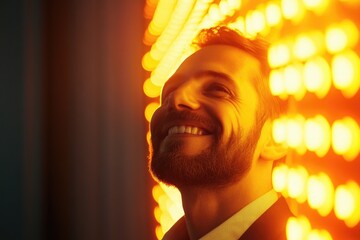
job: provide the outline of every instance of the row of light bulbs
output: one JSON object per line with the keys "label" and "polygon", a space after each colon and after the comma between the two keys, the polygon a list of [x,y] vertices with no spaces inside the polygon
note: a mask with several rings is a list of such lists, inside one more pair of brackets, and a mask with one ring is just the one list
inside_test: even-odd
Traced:
{"label": "row of light bulbs", "polygon": [[305,119],[302,115],[298,114],[292,117],[286,116],[274,120],[273,124],[272,133],[274,141],[281,144],[285,144],[294,149],[301,155],[305,154],[306,150],[313,152],[319,157],[324,157],[328,152],[331,146],[335,154],[342,156],[349,161],[356,159],[360,151],[360,130],[357,121],[348,116],[334,121],[331,126],[326,118],[321,115],[317,115],[311,118]]}
{"label": "row of light bulbs", "polygon": [[344,221],[348,227],[354,227],[359,223],[360,217],[360,205],[358,204],[360,201],[360,187],[355,181],[351,180],[344,184],[339,185],[335,188],[329,176],[323,172],[316,174],[310,175],[304,166],[290,167],[284,164],[275,167],[273,171],[272,180],[275,191],[280,192],[284,195],[293,199],[300,203],[307,201],[310,207],[318,212],[323,217],[328,215],[333,210],[337,218]]}
{"label": "row of light bulbs", "polygon": [[306,216],[302,215],[298,217],[290,217],[287,222],[286,228],[286,232],[287,240],[331,240],[333,239],[329,232],[323,229],[313,229],[309,220]]}
{"label": "row of light bulbs", "polygon": [[357,53],[351,50],[350,50],[334,55],[329,65],[324,57],[318,56],[309,60],[304,63],[295,63],[286,65],[285,67],[274,69],[270,72],[269,81],[270,89],[273,95],[278,96],[283,99],[286,99],[290,95],[299,101],[305,96],[306,92],[314,93],[320,99],[324,98],[328,93],[332,85],[335,89],[340,90],[344,97],[349,98],[353,97],[359,90],[360,86],[360,59]]}

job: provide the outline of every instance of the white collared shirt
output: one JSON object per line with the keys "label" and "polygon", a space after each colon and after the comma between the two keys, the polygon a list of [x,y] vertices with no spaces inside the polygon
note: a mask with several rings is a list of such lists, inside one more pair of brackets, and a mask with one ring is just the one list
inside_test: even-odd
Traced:
{"label": "white collared shirt", "polygon": [[266,193],[252,202],[236,213],[224,222],[199,239],[200,240],[211,240],[215,239],[230,240],[238,240],[253,223],[268,209],[276,202],[278,198],[278,194],[274,190],[270,190],[270,191]]}

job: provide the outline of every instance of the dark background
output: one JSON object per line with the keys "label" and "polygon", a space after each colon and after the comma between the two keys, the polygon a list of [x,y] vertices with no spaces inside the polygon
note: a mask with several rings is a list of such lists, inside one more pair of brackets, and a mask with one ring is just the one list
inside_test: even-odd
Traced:
{"label": "dark background", "polygon": [[143,12],[144,0],[5,0],[0,3],[0,102],[1,106],[0,133],[0,239],[154,239],[150,186],[151,182],[146,165],[147,149],[145,135],[147,128],[143,115],[144,101],[142,89],[143,71],[140,64],[143,51],[142,40],[144,29]]}

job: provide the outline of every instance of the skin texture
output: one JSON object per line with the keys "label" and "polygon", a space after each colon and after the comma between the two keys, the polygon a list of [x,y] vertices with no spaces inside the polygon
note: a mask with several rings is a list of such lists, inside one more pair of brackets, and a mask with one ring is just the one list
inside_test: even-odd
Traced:
{"label": "skin texture", "polygon": [[[253,79],[259,77],[260,65],[257,59],[237,48],[226,45],[212,45],[201,49],[186,59],[165,85],[162,94],[162,104],[154,114],[150,127],[152,139],[150,168],[155,178],[168,184],[176,186],[181,191],[186,223],[186,227],[191,239],[198,239],[252,201],[271,189],[271,174],[273,161],[284,155],[278,151],[271,138],[271,124],[267,120],[262,127],[257,122],[257,115],[259,107],[259,97],[253,85]],[[168,130],[175,126],[191,126],[202,130],[202,135],[185,133],[168,135]]]}

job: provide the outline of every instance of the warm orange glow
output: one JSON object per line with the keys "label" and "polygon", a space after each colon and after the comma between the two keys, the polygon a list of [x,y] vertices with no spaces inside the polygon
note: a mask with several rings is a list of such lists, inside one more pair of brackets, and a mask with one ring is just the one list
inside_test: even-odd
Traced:
{"label": "warm orange glow", "polygon": [[184,213],[181,204],[181,197],[179,191],[173,187],[169,187],[161,183],[153,187],[153,196],[158,205],[154,210],[154,214],[155,218],[160,224],[161,228],[157,233],[162,236],[180,217],[184,215]]}
{"label": "warm orange glow", "polygon": [[144,114],[147,121],[150,122],[151,119],[153,114],[158,107],[159,107],[159,103],[155,102],[151,102],[153,103],[149,103],[145,109],[145,113]]}
{"label": "warm orange glow", "polygon": [[154,35],[159,35],[162,33],[166,26],[173,12],[176,1],[177,0],[159,0],[152,20],[149,25],[149,31]]}
{"label": "warm orange glow", "polygon": [[235,29],[243,33],[245,33],[246,32],[245,21],[243,17],[238,17],[235,21],[228,24],[228,27]]}
{"label": "warm orange glow", "polygon": [[150,131],[147,131],[146,138],[148,145],[150,145],[151,141],[151,135]]}
{"label": "warm orange glow", "polygon": [[311,229],[311,226],[309,220],[304,216],[303,216],[296,217],[290,217],[288,220],[286,227],[286,235],[288,240],[302,240],[306,239]]}
{"label": "warm orange glow", "polygon": [[213,3],[210,7],[209,10],[208,14],[210,18],[210,19],[215,20],[221,19],[222,17],[222,15],[219,8],[218,4]]}
{"label": "warm orange glow", "polygon": [[272,95],[276,96],[280,96],[284,95],[285,92],[286,94],[285,83],[285,82],[282,71],[280,70],[273,70],[270,72],[269,79],[269,85]]}
{"label": "warm orange glow", "polygon": [[303,0],[305,7],[310,10],[314,12],[319,15],[323,13],[327,8],[330,0]]}
{"label": "warm orange glow", "polygon": [[325,230],[321,230],[313,229],[309,232],[307,239],[308,240],[332,240],[332,238],[330,234],[330,233]]}
{"label": "warm orange glow", "polygon": [[303,117],[299,115],[298,115],[293,118],[289,118],[287,121],[287,127],[286,125],[287,132],[286,141],[288,146],[289,146],[298,150],[301,150],[301,146],[302,148],[304,144],[304,130],[303,132],[304,121],[305,121]]}
{"label": "warm orange glow", "polygon": [[345,51],[347,52],[340,53],[334,56],[332,60],[332,69],[333,83],[336,88],[342,91],[343,95],[348,98],[352,97],[358,92],[360,85],[360,73],[359,75],[360,67],[360,61],[359,57],[356,52],[350,51]]}
{"label": "warm orange glow", "polygon": [[282,118],[278,118],[273,121],[272,132],[272,136],[275,142],[278,143],[282,144],[286,143],[287,135],[287,121],[285,117],[280,117]]}
{"label": "warm orange glow", "polygon": [[345,117],[345,118],[335,121],[332,126],[332,143],[333,149],[336,154],[343,155],[346,160],[351,160],[355,159],[358,155],[360,151],[360,130],[358,125],[356,121],[349,117]]}
{"label": "warm orange glow", "polygon": [[157,239],[162,239],[164,235],[164,231],[163,233],[161,226],[156,226],[155,232]]}
{"label": "warm orange glow", "polygon": [[357,44],[359,36],[359,31],[356,26],[352,21],[348,20],[343,20],[342,22],[333,24],[329,26],[326,30],[326,44],[327,50],[331,53],[337,53],[347,48],[351,48],[355,46]]}
{"label": "warm orange glow", "polygon": [[300,60],[305,60],[313,56],[317,53],[318,50],[317,45],[311,37],[307,34],[300,34],[295,40],[294,46],[294,50],[293,50],[295,57],[296,57]]}
{"label": "warm orange glow", "polygon": [[255,11],[250,11],[246,16],[245,22],[246,24],[246,32],[252,35],[254,35],[265,30],[266,26],[265,18],[264,13],[259,10],[253,10]]}
{"label": "warm orange glow", "polygon": [[334,210],[335,214],[339,219],[344,220],[348,227],[352,227],[356,226],[360,219],[360,204],[359,206],[360,198],[360,191],[359,187],[356,182],[350,180],[347,184],[341,185],[336,188],[335,195],[335,203]]}
{"label": "warm orange glow", "polygon": [[[339,239],[347,236],[346,228],[335,228],[344,222],[349,228],[357,226],[360,220],[360,192],[358,179],[346,172],[336,172],[356,165],[360,155],[360,131],[357,106],[360,86],[359,23],[356,15],[360,0],[343,0],[339,1],[321,0],[279,0],[244,2],[246,9],[241,9],[242,0],[191,0],[187,1],[171,0],[146,0],[144,15],[149,24],[144,33],[143,41],[149,51],[142,57],[142,67],[150,77],[143,82],[143,92],[152,102],[147,105],[144,113],[146,120],[150,121],[153,114],[159,105],[157,101],[160,95],[162,86],[185,58],[195,50],[189,46],[200,29],[221,25],[226,25],[240,31],[247,37],[252,38],[259,34],[271,43],[268,53],[268,62],[271,69],[269,76],[269,85],[271,94],[281,99],[290,101],[289,114],[273,120],[272,135],[274,142],[293,149],[286,160],[289,165],[281,164],[273,168],[272,183],[274,190],[289,200],[298,217],[289,218],[286,228],[287,240],[332,240],[330,233],[322,229],[312,229],[310,221],[313,214],[319,215],[325,219],[322,223],[318,216],[314,220],[314,224],[326,224],[329,231],[335,229]],[[181,195],[177,189],[156,183],[152,190],[152,196],[158,205],[153,209],[154,219],[159,224],[154,230],[157,238],[162,239],[166,231],[184,214],[181,204]],[[335,188],[333,182],[338,183],[344,176],[354,180]],[[149,145],[151,136],[149,130],[145,136]],[[347,161],[342,161],[334,154],[341,156]],[[338,164],[340,169],[333,169],[334,164]],[[308,217],[304,216],[308,211],[312,212]],[[334,215],[342,221],[334,219]]]}
{"label": "warm orange glow", "polygon": [[320,57],[316,57],[306,62],[304,66],[304,70],[303,74],[304,78],[304,84],[307,91],[315,93],[319,98],[323,98],[326,96],[330,89],[331,85],[331,71],[329,66],[327,62],[324,58]]}
{"label": "warm orange glow", "polygon": [[158,63],[158,61],[153,58],[150,53],[151,52],[147,52],[143,57],[142,62],[142,66],[146,71],[150,71],[154,70],[156,66]]}
{"label": "warm orange glow", "polygon": [[308,175],[308,174],[305,168],[301,166],[298,167],[289,169],[288,176],[288,188],[287,190],[289,197],[296,199],[297,201],[303,203],[306,199],[306,186]]}
{"label": "warm orange glow", "polygon": [[272,3],[268,3],[266,7],[266,20],[268,25],[271,26],[275,26],[280,24],[282,19],[282,15],[280,7],[278,4],[274,3],[270,2]]}
{"label": "warm orange glow", "polygon": [[287,64],[288,63],[289,63],[291,55],[290,50],[288,44],[282,43],[278,43],[271,46],[270,46],[268,54],[268,59],[269,65],[273,68],[282,66]]}
{"label": "warm orange glow", "polygon": [[305,94],[305,87],[303,83],[302,69],[302,65],[298,64],[293,64],[291,65],[287,65],[284,69],[284,79],[286,92],[290,95],[294,96],[296,100],[301,100]]}
{"label": "warm orange glow", "polygon": [[318,175],[314,175],[309,177],[307,184],[307,197],[308,203],[310,207],[317,210],[321,216],[327,216],[331,211],[333,207],[334,192],[334,188],[331,180],[327,174],[323,173],[319,173]]}
{"label": "warm orange glow", "polygon": [[155,85],[151,82],[150,78],[146,80],[143,85],[143,90],[146,96],[151,97],[149,98],[154,98],[159,97],[161,91],[161,87]]}
{"label": "warm orange glow", "polygon": [[272,181],[273,187],[276,192],[283,192],[285,191],[287,187],[288,177],[288,169],[287,165],[283,164],[277,166],[273,169],[272,176]]}
{"label": "warm orange glow", "polygon": [[305,13],[305,11],[304,6],[301,0],[282,0],[281,3],[282,12],[285,19],[289,19],[295,22],[299,22],[303,17]]}
{"label": "warm orange glow", "polygon": [[314,152],[320,157],[321,157],[325,156],[328,151],[330,147],[330,125],[324,116],[318,115],[313,118],[306,120],[304,128],[305,141],[305,145],[307,149]]}

